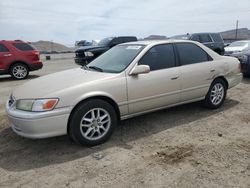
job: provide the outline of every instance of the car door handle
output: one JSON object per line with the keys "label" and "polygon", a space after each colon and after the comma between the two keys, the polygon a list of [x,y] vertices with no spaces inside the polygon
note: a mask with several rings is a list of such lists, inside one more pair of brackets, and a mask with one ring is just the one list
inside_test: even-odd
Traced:
{"label": "car door handle", "polygon": [[179,76],[175,76],[177,77],[172,77],[171,80],[175,80],[179,78]]}
{"label": "car door handle", "polygon": [[4,57],[8,57],[13,55],[12,54],[5,54]]}

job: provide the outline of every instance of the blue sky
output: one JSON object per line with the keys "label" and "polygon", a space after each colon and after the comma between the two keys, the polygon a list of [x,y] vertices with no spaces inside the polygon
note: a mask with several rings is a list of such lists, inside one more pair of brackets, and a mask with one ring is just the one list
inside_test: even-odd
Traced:
{"label": "blue sky", "polygon": [[20,39],[29,41],[46,40],[51,40],[68,45],[73,45],[76,40],[86,39],[88,40],[95,39],[99,39],[110,36],[127,35],[134,35],[140,37],[145,37],[152,34],[171,36],[177,34],[208,31],[215,32],[222,31],[234,28],[237,18],[239,21],[239,27],[246,27],[250,28],[250,0],[194,0],[189,2],[184,0],[89,0],[75,0],[71,1],[65,0],[0,0],[0,39]]}

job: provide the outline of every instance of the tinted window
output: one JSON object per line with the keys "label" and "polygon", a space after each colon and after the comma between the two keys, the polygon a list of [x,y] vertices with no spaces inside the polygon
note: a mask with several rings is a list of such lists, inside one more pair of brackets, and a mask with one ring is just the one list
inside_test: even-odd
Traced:
{"label": "tinted window", "polygon": [[200,42],[199,35],[193,35],[191,38],[191,40],[195,41]]}
{"label": "tinted window", "polygon": [[34,50],[34,48],[28,44],[24,43],[13,43],[14,46],[18,49],[22,51],[30,51]]}
{"label": "tinted window", "polygon": [[212,42],[211,37],[207,34],[201,34],[200,37],[201,43],[205,43]]}
{"label": "tinted window", "polygon": [[2,44],[0,44],[0,52],[8,52],[9,50]]}
{"label": "tinted window", "polygon": [[110,42],[115,45],[123,43],[123,38],[117,37],[119,38],[115,38]]}
{"label": "tinted window", "polygon": [[123,41],[124,43],[129,42],[137,41],[137,38],[135,37],[123,37]]}
{"label": "tinted window", "polygon": [[144,65],[149,65],[151,70],[152,71],[161,69],[170,68],[175,66],[175,57],[173,47],[173,45],[169,44],[167,45],[159,45],[152,48],[145,54],[139,62],[139,64]]}
{"label": "tinted window", "polygon": [[211,34],[212,37],[215,42],[223,42],[223,40],[220,34]]}
{"label": "tinted window", "polygon": [[176,44],[177,49],[178,49],[180,60],[181,65],[187,65],[197,63],[204,62],[209,60],[209,57],[207,53],[202,49],[196,45],[195,44],[187,43],[180,43]]}

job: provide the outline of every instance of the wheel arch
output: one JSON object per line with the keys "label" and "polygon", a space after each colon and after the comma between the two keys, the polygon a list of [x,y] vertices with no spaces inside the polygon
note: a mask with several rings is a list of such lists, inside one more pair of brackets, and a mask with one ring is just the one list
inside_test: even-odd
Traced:
{"label": "wheel arch", "polygon": [[121,119],[120,112],[118,105],[111,97],[104,95],[96,95],[94,96],[90,96],[79,101],[74,107],[71,111],[68,119],[67,126],[67,133],[69,133],[69,124],[71,120],[73,114],[77,107],[86,102],[87,101],[95,99],[99,99],[107,102],[114,107],[117,117],[118,121],[122,120]]}
{"label": "wheel arch", "polygon": [[8,72],[10,73],[10,70],[13,65],[19,63],[26,65],[29,71],[30,71],[30,67],[29,67],[28,63],[24,62],[26,61],[21,61],[18,60],[14,61],[10,64],[8,68]]}
{"label": "wheel arch", "polygon": [[[218,79],[219,79],[223,80],[226,84],[227,90],[229,88],[229,84],[227,80],[224,76],[220,76],[216,77],[213,81],[213,82]],[[212,83],[211,82],[211,84],[212,84]]]}

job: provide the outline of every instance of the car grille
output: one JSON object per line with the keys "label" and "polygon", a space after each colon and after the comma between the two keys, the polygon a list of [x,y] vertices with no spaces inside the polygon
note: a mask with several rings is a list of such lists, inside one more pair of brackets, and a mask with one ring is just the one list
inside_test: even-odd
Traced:
{"label": "car grille", "polygon": [[8,101],[8,106],[10,107],[15,103],[15,99],[12,94],[11,94]]}

